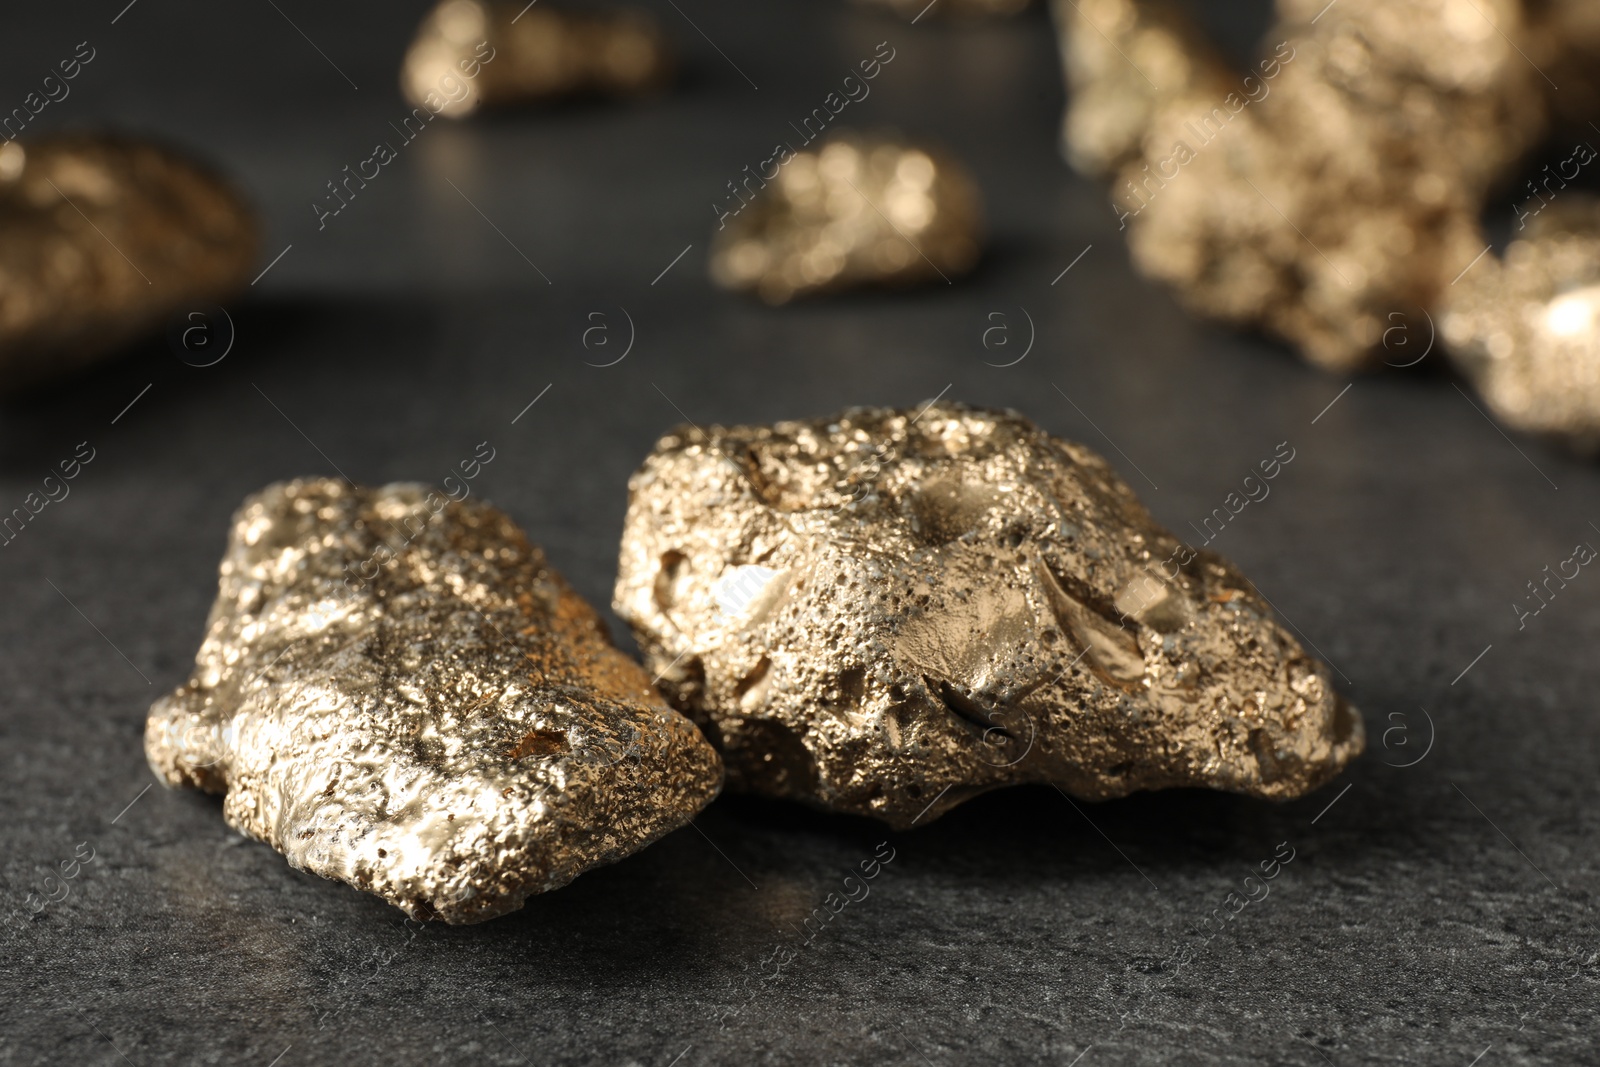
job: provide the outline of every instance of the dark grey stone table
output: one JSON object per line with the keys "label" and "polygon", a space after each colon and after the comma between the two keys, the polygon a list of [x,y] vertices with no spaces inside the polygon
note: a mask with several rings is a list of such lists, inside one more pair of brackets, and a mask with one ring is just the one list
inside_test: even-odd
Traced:
{"label": "dark grey stone table", "polygon": [[[847,1064],[1420,1063],[1600,1063],[1595,925],[1600,578],[1587,570],[1519,629],[1525,585],[1585,541],[1600,546],[1600,469],[1497,430],[1429,356],[1414,372],[1341,381],[1307,370],[1277,346],[1198,325],[1132,273],[1102,191],[1065,171],[1054,149],[1062,92],[1044,15],[975,30],[903,22],[827,0],[655,4],[689,59],[680,91],[653,101],[431,126],[320,232],[310,204],[402,116],[395,69],[419,5],[253,0],[229,8],[102,0],[6,12],[0,102],[7,109],[86,39],[96,57],[36,128],[112,124],[198,147],[236,175],[265,214],[264,276],[234,308],[235,346],[215,367],[186,366],[159,339],[86,377],[0,409],[0,510],[9,511],[83,441],[94,455],[77,480],[0,552],[1,1064]],[[1287,806],[1187,791],[1076,805],[1048,787],[995,793],[913,833],[732,796],[653,848],[478,928],[410,927],[376,898],[291,870],[277,853],[227,830],[216,799],[154,787],[140,747],[147,704],[186,676],[212,594],[229,513],[249,490],[297,474],[437,481],[485,439],[497,452],[473,489],[511,511],[586,596],[607,603],[628,473],[671,423],[768,420],[942,395],[1019,410],[1106,453],[1165,523],[1185,534],[1283,441],[1297,458],[1212,544],[1242,565],[1363,709],[1373,745],[1339,783]],[[896,57],[844,120],[940,139],[971,164],[989,197],[994,243],[979,273],[953,286],[765,309],[708,287],[705,252],[719,193],[885,40]],[[895,854],[870,891],[807,941],[802,920],[886,839]],[[1262,899],[1216,929],[1206,918],[1279,849],[1294,856]],[[45,876],[89,849],[63,900],[31,915]]]}

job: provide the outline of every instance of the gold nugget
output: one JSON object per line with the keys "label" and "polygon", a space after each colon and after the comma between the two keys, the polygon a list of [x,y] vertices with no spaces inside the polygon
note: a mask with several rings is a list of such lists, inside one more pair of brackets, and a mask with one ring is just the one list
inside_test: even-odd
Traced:
{"label": "gold nugget", "polygon": [[1068,159],[1087,173],[1111,176],[1113,205],[1140,271],[1171,285],[1191,312],[1281,336],[1322,367],[1344,371],[1374,362],[1389,315],[1431,308],[1451,279],[1483,248],[1477,222],[1488,192],[1541,136],[1546,124],[1542,77],[1518,51],[1529,32],[1517,0],[1281,0],[1265,56],[1250,71],[1231,71],[1171,7],[1148,0],[1055,0],[1072,100],[1063,131]]}
{"label": "gold nugget", "polygon": [[832,138],[815,151],[792,152],[786,148],[771,160],[774,172],[747,179],[713,234],[710,275],[723,288],[754,292],[768,303],[783,304],[796,295],[875,284],[945,283],[971,269],[978,259],[982,238],[982,204],[977,185],[966,170],[942,152],[891,139],[844,134]]}
{"label": "gold nugget", "polygon": [[275,484],[245,500],[220,570],[220,588],[190,682],[151,708],[146,731],[147,759],[164,782],[223,793],[228,824],[283,851],[292,865],[378,895],[414,916],[467,924],[515,911],[530,894],[557,888],[594,866],[618,860],[690,821],[719,791],[719,757],[689,722],[664,704],[640,668],[611,645],[602,624],[508,517],[487,504],[448,501],[416,485],[357,490],[327,479]]}
{"label": "gold nugget", "polygon": [[230,300],[245,286],[257,252],[257,230],[251,211],[235,191],[211,172],[157,145],[119,137],[76,135],[0,144],[0,389],[17,389],[74,371],[157,329],[176,313]]}
{"label": "gold nugget", "polygon": [[1487,255],[1450,288],[1440,319],[1440,331],[1450,353],[1499,419],[1515,429],[1561,437],[1579,452],[1600,452],[1600,202],[1573,192],[1560,192],[1527,223],[1524,235],[1508,245],[1503,259]]}
{"label": "gold nugget", "polygon": [[464,0],[444,0],[424,20],[405,58],[401,79],[404,95],[412,104],[452,118],[461,118],[483,107],[526,105],[581,95],[627,96],[658,89],[670,80],[674,67],[671,46],[648,14],[632,10],[615,14],[588,14],[535,5]]}
{"label": "gold nugget", "polygon": [[1087,799],[1113,797],[1143,789],[1200,785],[1274,799],[1295,798],[1327,782],[1364,747],[1361,716],[1333,690],[1328,669],[1279,624],[1247,578],[1215,554],[1190,548],[1160,527],[1103,459],[1080,445],[1054,438],[1016,414],[938,402],[922,410],[854,409],[830,419],[669,433],[633,478],[614,599],[673,703],[695,719],[724,754],[730,788],[810,801],[826,809],[876,816],[899,828],[924,823],[972,796],[1009,784],[1048,781]]}

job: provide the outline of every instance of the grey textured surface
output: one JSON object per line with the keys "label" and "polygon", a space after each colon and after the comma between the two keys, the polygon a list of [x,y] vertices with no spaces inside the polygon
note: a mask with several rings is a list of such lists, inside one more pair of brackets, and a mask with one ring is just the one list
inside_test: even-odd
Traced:
{"label": "grey textured surface", "polygon": [[[308,204],[404,112],[393,82],[418,5],[276,3],[210,10],[116,3],[7,12],[0,107],[10,108],[85,37],[99,53],[38,128],[109,122],[198,146],[235,173],[266,213],[266,256],[294,246],[232,312],[238,343],[215,367],[185,366],[162,343],[0,412],[0,506],[9,511],[85,439],[96,457],[0,554],[0,835],[0,1064],[702,1063],[1471,1064],[1600,1062],[1595,925],[1600,579],[1586,570],[1520,631],[1511,604],[1580,540],[1600,545],[1600,470],[1495,429],[1439,372],[1333,381],[1269,345],[1200,327],[1131,274],[1102,192],[1065,172],[1053,149],[1062,93],[1043,16],[974,31],[897,21],[822,0],[678,4],[761,88],[752,87],[667,3],[655,7],[690,56],[685,86],[661,100],[432,127],[321,233]],[[224,828],[216,800],[154,788],[139,743],[148,702],[186,675],[212,595],[229,514],[246,493],[283,476],[342,472],[357,481],[440,480],[483,439],[498,451],[472,487],[509,511],[591,601],[607,602],[629,473],[667,425],[819,415],[853,403],[913,404],[947,389],[950,397],[1014,408],[1105,453],[1173,530],[1200,520],[1285,439],[1298,458],[1213,541],[1337,667],[1372,733],[1372,751],[1334,786],[1287,806],[1187,791],[1075,807],[1049,788],[996,793],[907,834],[775,803],[726,798],[660,844],[480,928],[409,927],[382,902],[304,874]],[[975,278],[951,287],[765,309],[709,289],[703,257],[717,192],[886,38],[898,56],[844,119],[936,136],[971,164],[988,196],[996,241]],[[896,853],[860,899],[803,945],[802,921],[886,838]],[[1296,856],[1255,902],[1211,938],[1204,918],[1284,841]],[[96,851],[61,900],[32,918],[29,895],[83,841]],[[638,331],[627,359],[581,343],[601,311],[621,344],[624,307]],[[981,343],[999,311],[1021,346],[1024,307],[1038,330],[1027,358]]]}

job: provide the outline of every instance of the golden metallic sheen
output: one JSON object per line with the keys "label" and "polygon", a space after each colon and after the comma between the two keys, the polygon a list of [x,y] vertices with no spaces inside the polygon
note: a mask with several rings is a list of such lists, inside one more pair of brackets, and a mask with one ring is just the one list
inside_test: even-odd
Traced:
{"label": "golden metallic sheen", "polygon": [[983,237],[982,201],[975,182],[962,166],[941,152],[892,139],[845,134],[829,139],[817,151],[785,152],[777,158],[777,175],[761,175],[759,190],[745,185],[751,200],[712,234],[711,275],[723,288],[753,291],[768,303],[781,304],[800,294],[878,284],[944,283],[970,270],[978,258]]}
{"label": "golden metallic sheen", "polygon": [[1440,332],[1450,352],[1498,418],[1515,429],[1560,436],[1581,452],[1600,452],[1600,202],[1576,192],[1558,192],[1507,248],[1503,259],[1489,254],[1450,289],[1440,320]]}
{"label": "golden metallic sheen", "polygon": [[190,682],[152,705],[146,732],[147,759],[163,781],[226,794],[222,810],[230,825],[281,850],[292,865],[379,895],[414,916],[467,924],[515,911],[530,894],[558,888],[591,867],[620,859],[690,820],[719,791],[719,757],[689,722],[664,704],[640,668],[611,645],[600,621],[505,514],[486,504],[448,501],[415,484],[356,490],[329,479],[274,484],[247,499],[236,516],[205,638]]}
{"label": "golden metallic sheen", "polygon": [[1113,209],[1126,227],[1134,263],[1144,274],[1169,284],[1192,313],[1277,334],[1326,369],[1345,370],[1375,362],[1391,312],[1417,317],[1484,246],[1477,223],[1488,194],[1546,129],[1545,81],[1519,50],[1533,31],[1515,0],[1278,0],[1279,20],[1253,68],[1237,71],[1219,59],[1175,8],[1152,0],[1055,0],[1071,97],[1064,133],[1066,155],[1082,171],[1111,178]]}
{"label": "golden metallic sheen", "polygon": [[0,389],[16,389],[76,370],[163,326],[171,315],[228,300],[244,287],[256,258],[257,232],[252,213],[236,192],[211,172],[156,145],[119,137],[74,135],[0,144]]}
{"label": "golden metallic sheen", "polygon": [[806,800],[827,809],[876,816],[899,828],[925,822],[974,795],[1016,782],[1051,782],[1084,798],[1107,798],[1141,789],[1204,786],[1277,799],[1296,797],[1327,782],[1364,747],[1362,719],[1333,689],[1327,668],[1281,627],[1249,581],[1216,554],[1189,549],[1156,523],[1106,461],[1084,447],[1052,437],[1018,414],[937,402],[924,410],[853,409],[831,419],[669,433],[633,478],[614,601],[675,705],[694,718],[723,753],[731,788]]}
{"label": "golden metallic sheen", "polygon": [[640,9],[593,15],[539,4],[485,2],[481,0],[444,0],[424,20],[404,60],[401,79],[403,93],[412,104],[452,118],[461,118],[483,107],[528,105],[581,95],[627,96],[657,89],[669,82],[675,69],[672,49],[652,18]]}

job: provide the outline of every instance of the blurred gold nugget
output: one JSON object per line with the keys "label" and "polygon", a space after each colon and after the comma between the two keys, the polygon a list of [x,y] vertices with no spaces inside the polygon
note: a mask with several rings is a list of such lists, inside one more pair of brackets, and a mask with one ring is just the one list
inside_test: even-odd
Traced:
{"label": "blurred gold nugget", "polygon": [[445,0],[425,18],[405,58],[401,81],[407,101],[452,118],[462,118],[482,108],[531,104],[580,95],[633,95],[658,88],[669,82],[675,65],[667,40],[647,14],[632,10],[611,14],[589,14],[518,3],[489,3],[478,0]]}
{"label": "blurred gold nugget", "polygon": [[1021,13],[1031,5],[1032,0],[930,0],[855,0],[862,5],[887,9],[903,18],[918,22],[923,16],[958,20],[972,20],[1009,17]]}
{"label": "blurred gold nugget", "polygon": [[1583,453],[1600,451],[1600,201],[1569,192],[1558,197],[1529,223],[1524,236],[1508,245],[1503,258],[1487,256],[1450,288],[1440,319],[1441,334],[1453,357],[1499,419],[1518,430],[1559,436]]}
{"label": "blurred gold nugget", "polygon": [[229,300],[246,284],[257,253],[257,229],[251,211],[239,195],[215,174],[158,145],[121,137],[76,135],[0,144],[0,389],[20,388],[77,369],[162,326],[174,312]]}
{"label": "blurred gold nugget", "polygon": [[1316,364],[1341,371],[1371,363],[1389,313],[1431,307],[1449,282],[1483,247],[1477,220],[1489,191],[1539,138],[1546,126],[1541,77],[1518,50],[1530,31],[1515,0],[1281,0],[1269,55],[1246,73],[1223,64],[1173,7],[1136,0],[1056,0],[1072,100],[1064,130],[1066,155],[1078,169],[1113,179],[1113,199],[1139,270],[1171,285],[1193,313],[1264,330],[1294,343]]}
{"label": "blurred gold nugget", "polygon": [[975,182],[965,169],[943,153],[894,139],[845,134],[830,139],[816,151],[784,152],[776,158],[777,174],[762,181],[749,202],[723,217],[711,247],[711,276],[718,285],[731,290],[752,291],[769,304],[783,304],[797,295],[876,284],[903,285],[947,280],[970,270],[979,258],[983,225],[982,201]]}

